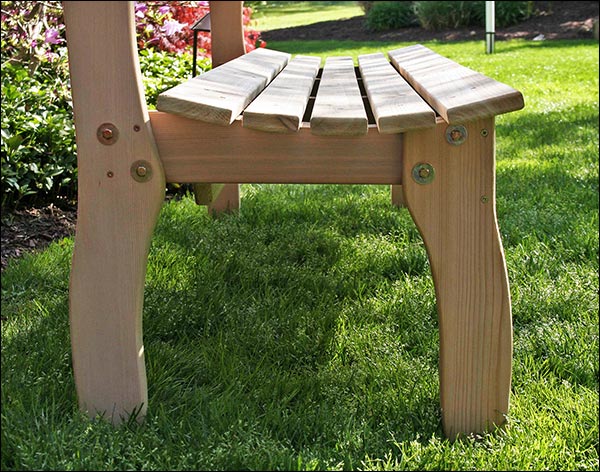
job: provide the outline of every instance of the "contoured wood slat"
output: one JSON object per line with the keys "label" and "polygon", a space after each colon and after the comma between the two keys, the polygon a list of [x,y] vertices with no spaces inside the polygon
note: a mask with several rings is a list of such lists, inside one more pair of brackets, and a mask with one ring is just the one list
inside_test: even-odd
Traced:
{"label": "contoured wood slat", "polygon": [[302,120],[321,61],[320,57],[304,56],[296,56],[285,68],[251,104],[244,111],[242,121],[244,127],[265,131],[282,133],[297,132],[301,125]]}
{"label": "contoured wood slat", "polygon": [[421,45],[415,45],[409,47],[393,50],[388,53],[392,63],[419,94],[449,123],[463,122],[478,118],[489,117],[521,109],[524,105],[523,97],[521,93],[511,87],[472,70],[440,55]]}
{"label": "contoured wood slat", "polygon": [[368,129],[368,120],[354,69],[354,64],[351,57],[328,57],[325,64],[317,93],[310,123],[312,133],[320,136],[361,135],[367,134]]}
{"label": "contoured wood slat", "polygon": [[435,112],[414,90],[394,68],[389,62],[382,52],[358,56],[358,62],[365,89],[380,133],[398,133],[410,130],[435,126],[436,120]]}
{"label": "contoured wood slat", "polygon": [[225,125],[230,125],[243,110],[287,64],[292,55],[262,48],[258,48],[199,76],[191,79],[159,95],[157,102],[157,110],[216,124]]}

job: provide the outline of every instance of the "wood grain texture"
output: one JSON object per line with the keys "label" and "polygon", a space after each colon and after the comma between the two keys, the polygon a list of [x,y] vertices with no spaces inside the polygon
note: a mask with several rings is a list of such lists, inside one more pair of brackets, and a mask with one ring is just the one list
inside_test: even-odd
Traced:
{"label": "wood grain texture", "polygon": [[312,134],[322,136],[354,136],[366,134],[368,129],[368,121],[361,94],[354,69],[354,64],[351,57],[328,57],[325,63],[311,118],[310,125]]}
{"label": "wood grain texture", "polygon": [[[146,264],[152,233],[165,195],[165,181],[148,118],[137,54],[133,5],[129,2],[65,2],[64,7],[76,133],[78,168],[78,215],[70,281],[70,322],[73,368],[80,408],[92,416],[102,413],[107,420],[118,423],[136,411],[140,420],[148,408],[142,334],[142,313]],[[151,180],[142,183],[133,180],[130,171],[132,164],[139,160],[146,160],[152,172]],[[96,135],[98,127],[106,122],[114,124],[119,134],[113,145],[101,144]]]}
{"label": "wood grain texture", "polygon": [[[243,8],[243,1],[210,1],[211,27],[211,51],[212,67],[217,67],[246,53],[242,14]],[[216,215],[223,211],[235,211],[240,209],[240,190],[238,184],[228,184],[224,186],[220,184],[195,184],[193,189],[198,203],[198,193],[208,192],[211,196],[207,202],[209,214]]]}
{"label": "wood grain texture", "polygon": [[301,125],[302,120],[321,61],[320,57],[302,56],[296,56],[256,99],[243,112],[243,126],[249,128],[265,131],[282,133],[297,132]]}
{"label": "wood grain texture", "polygon": [[[445,139],[446,124],[441,121],[436,128],[406,133],[403,171],[406,176],[403,183],[405,201],[413,218],[423,237],[430,261],[436,291],[440,338],[440,392],[444,432],[451,439],[459,434],[482,433],[504,423],[508,412],[511,380],[512,346],[511,304],[506,266],[496,218],[495,197],[494,118],[472,121],[467,126],[469,138],[460,146],[449,145]],[[414,165],[427,162],[436,170],[433,182],[422,186],[411,177]],[[486,138],[480,134],[482,128],[489,132]]]}
{"label": "wood grain texture", "polygon": [[413,129],[417,129],[435,126],[436,118],[435,113],[431,108],[398,73],[381,52],[358,56],[358,63],[365,89],[380,133],[398,133]]}
{"label": "wood grain texture", "polygon": [[176,86],[160,94],[157,100],[157,110],[221,125],[229,125],[284,67],[292,55],[262,48],[258,48],[250,52]]}
{"label": "wood grain texture", "polygon": [[304,183],[350,183],[401,184],[402,134],[381,135],[373,126],[365,136],[313,136],[308,128],[303,127],[295,134],[273,134],[242,127],[239,119],[227,128],[156,111],[150,111],[152,126],[167,180],[173,182]]}
{"label": "wood grain texture", "polygon": [[522,94],[513,88],[463,66],[432,51],[421,45],[416,45],[389,51],[389,56],[392,63],[423,98],[449,123],[460,123],[480,118],[489,117],[518,110],[524,107],[524,102]]}

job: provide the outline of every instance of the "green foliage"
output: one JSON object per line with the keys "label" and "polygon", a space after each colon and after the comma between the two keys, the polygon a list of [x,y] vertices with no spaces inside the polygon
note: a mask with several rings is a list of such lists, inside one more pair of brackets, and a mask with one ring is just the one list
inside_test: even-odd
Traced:
{"label": "green foliage", "polygon": [[[414,1],[414,10],[420,25],[427,30],[439,30],[449,28],[459,28],[473,26],[485,26],[485,1]],[[504,27],[513,25],[523,21],[530,17],[532,13],[532,1],[503,1],[495,3],[495,22],[498,27]]]}
{"label": "green foliage", "polygon": [[[42,62],[33,72],[20,63],[7,61],[2,64],[2,145],[1,149],[2,169],[1,181],[3,210],[34,204],[58,203],[62,200],[75,198],[77,193],[77,169],[75,136],[67,60],[65,55],[60,61]],[[192,69],[192,57],[188,54],[178,55],[147,49],[139,52],[140,63],[148,108],[155,108],[157,95],[191,77]],[[198,74],[210,68],[210,59],[198,58]],[[66,48],[61,50],[66,56]]]}
{"label": "green foliage", "polygon": [[413,9],[413,1],[382,1],[380,2],[374,2],[367,14],[366,22],[368,29],[375,32],[412,26],[418,24],[416,16]]}
{"label": "green foliage", "polygon": [[421,26],[427,30],[439,30],[449,28],[457,28],[482,24],[481,23],[485,17],[484,2],[470,1],[414,1],[414,10]]}
{"label": "green foliage", "polygon": [[533,10],[533,1],[499,1],[495,3],[495,21],[497,27],[505,27],[515,25],[526,20],[531,17]]}
{"label": "green foliage", "polygon": [[40,64],[33,73],[21,64],[8,62],[2,63],[2,95],[1,128],[2,137],[1,158],[2,173],[1,177],[2,209],[13,207],[24,201],[35,203],[46,201],[56,201],[59,197],[73,198],[76,193],[76,161],[74,127],[72,117],[66,58],[59,62]]}

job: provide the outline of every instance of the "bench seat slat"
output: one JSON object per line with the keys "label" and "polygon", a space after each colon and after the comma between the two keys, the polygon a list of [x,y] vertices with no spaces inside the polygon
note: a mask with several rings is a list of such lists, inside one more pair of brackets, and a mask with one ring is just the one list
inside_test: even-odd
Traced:
{"label": "bench seat slat", "polygon": [[521,93],[511,87],[472,70],[440,55],[421,45],[415,45],[407,47],[389,51],[390,60],[403,76],[422,97],[449,123],[462,122],[480,118],[493,116],[521,109],[524,105],[523,97]]}
{"label": "bench seat slat", "polygon": [[321,61],[320,57],[304,56],[296,56],[285,68],[249,106],[244,110],[242,121],[244,127],[265,131],[284,133],[297,132],[301,125],[303,116],[308,103],[315,79],[318,73]]}
{"label": "bench seat slat", "polygon": [[248,53],[187,81],[160,94],[157,100],[157,110],[216,124],[225,125],[230,125],[243,110],[287,64],[292,55],[262,48],[258,48]]}
{"label": "bench seat slat", "polygon": [[365,135],[368,130],[368,120],[354,68],[354,63],[352,57],[330,57],[326,60],[312,112],[310,124],[312,134],[323,136],[348,135]]}
{"label": "bench seat slat", "polygon": [[397,133],[409,130],[435,126],[436,115],[432,109],[399,74],[389,62],[382,52],[358,56],[358,62],[366,92],[380,133]]}

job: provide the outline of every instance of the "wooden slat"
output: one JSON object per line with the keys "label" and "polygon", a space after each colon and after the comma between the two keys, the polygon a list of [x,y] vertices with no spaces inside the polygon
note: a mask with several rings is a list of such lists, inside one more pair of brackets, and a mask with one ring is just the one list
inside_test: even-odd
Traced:
{"label": "wooden slat", "polygon": [[429,106],[398,73],[381,52],[358,56],[358,62],[365,88],[380,133],[397,133],[409,130],[435,126],[435,113]]}
{"label": "wooden slat", "polygon": [[254,101],[243,112],[243,126],[249,128],[265,131],[284,133],[289,132],[295,132],[299,129],[321,61],[320,57],[304,56],[296,56],[284,69]]}
{"label": "wooden slat", "polygon": [[463,66],[432,51],[420,44],[408,47],[389,51],[390,60],[403,76],[448,123],[454,123],[467,121],[478,118],[488,117],[521,109],[524,105],[523,97],[521,93],[513,88]]}
{"label": "wooden slat", "polygon": [[172,182],[271,183],[328,183],[351,184],[401,184],[402,148],[403,134],[380,134],[374,126],[369,128],[368,134],[363,136],[314,136],[308,126],[303,126],[297,133],[285,134],[267,133],[242,127],[241,120],[236,120],[229,128],[155,111],[151,111],[150,116],[152,128],[167,181]]}
{"label": "wooden slat", "polygon": [[354,69],[352,57],[331,57],[326,60],[315,102],[310,123],[312,133],[316,135],[328,136],[333,135],[362,135],[367,133],[368,127],[368,121]]}
{"label": "wooden slat", "polygon": [[231,124],[242,111],[287,64],[292,55],[262,48],[258,48],[248,53],[160,94],[157,101],[158,110],[216,124],[227,125]]}

